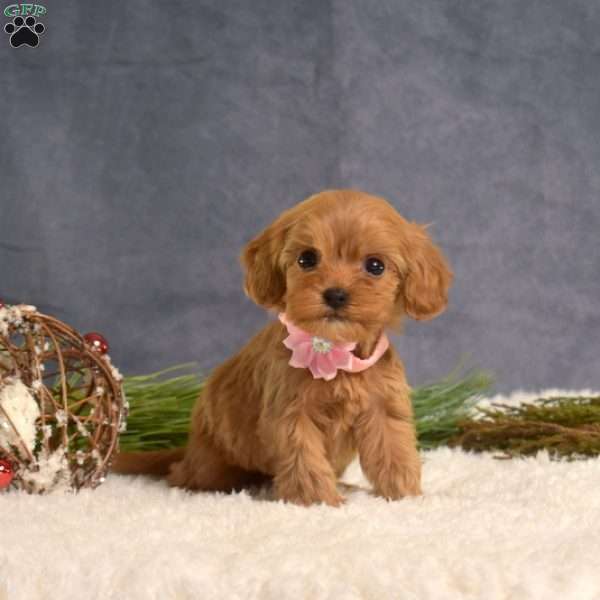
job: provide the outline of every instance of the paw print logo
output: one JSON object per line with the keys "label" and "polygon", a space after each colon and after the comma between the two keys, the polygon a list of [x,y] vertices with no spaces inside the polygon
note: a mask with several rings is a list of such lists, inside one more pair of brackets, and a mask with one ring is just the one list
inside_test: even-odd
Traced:
{"label": "paw print logo", "polygon": [[34,16],[28,16],[25,20],[20,16],[16,16],[11,23],[7,23],[4,28],[5,32],[10,35],[10,44],[15,48],[25,44],[31,47],[36,47],[39,42],[39,36],[44,33],[45,29],[44,25],[36,20]]}

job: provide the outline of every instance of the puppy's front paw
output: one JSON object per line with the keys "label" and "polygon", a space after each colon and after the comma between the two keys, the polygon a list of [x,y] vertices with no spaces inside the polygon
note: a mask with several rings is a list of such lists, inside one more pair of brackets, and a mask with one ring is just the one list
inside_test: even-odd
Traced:
{"label": "puppy's front paw", "polygon": [[278,494],[278,498],[284,501],[302,506],[309,506],[317,504],[326,504],[333,507],[339,507],[346,502],[345,498],[339,494],[325,496],[323,497],[309,497],[303,494],[296,495],[282,496]]}
{"label": "puppy's front paw", "polygon": [[345,498],[337,492],[335,485],[326,489],[316,489],[312,487],[303,487],[300,485],[289,485],[285,483],[275,481],[275,492],[277,499],[287,502],[303,506],[308,506],[322,503],[334,507],[338,507],[345,503]]}
{"label": "puppy's front paw", "polygon": [[381,473],[374,487],[376,495],[381,496],[389,500],[397,500],[407,496],[417,496],[422,494],[420,479],[420,472],[415,472],[408,469],[403,469],[400,471],[391,471],[388,473]]}

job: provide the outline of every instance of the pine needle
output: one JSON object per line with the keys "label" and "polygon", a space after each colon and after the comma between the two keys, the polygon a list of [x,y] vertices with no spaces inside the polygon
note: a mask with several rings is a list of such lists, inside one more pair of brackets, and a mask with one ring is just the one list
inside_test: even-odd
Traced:
{"label": "pine needle", "polygon": [[130,406],[129,416],[127,420],[127,430],[120,436],[120,448],[125,451],[144,451],[184,446],[188,436],[192,408],[200,394],[203,384],[201,376],[196,372],[189,373],[196,366],[192,363],[176,366],[148,375],[125,377],[124,382],[124,390]]}
{"label": "pine needle", "polygon": [[423,449],[430,449],[444,444],[451,438],[457,435],[459,431],[458,424],[466,419],[473,406],[483,397],[484,393],[489,393],[494,381],[493,375],[488,371],[472,368],[463,373],[466,358],[463,358],[457,367],[450,373],[439,381],[419,387],[413,389],[412,396],[419,445]]}
{"label": "pine needle", "polygon": [[572,460],[600,455],[600,395],[591,397],[560,397],[540,398],[516,407],[498,404],[490,408],[477,408],[475,418],[465,420],[459,423],[459,433],[449,441],[450,445],[477,452],[490,451],[502,451],[498,458],[508,458],[533,455],[542,450],[547,450],[551,458]]}

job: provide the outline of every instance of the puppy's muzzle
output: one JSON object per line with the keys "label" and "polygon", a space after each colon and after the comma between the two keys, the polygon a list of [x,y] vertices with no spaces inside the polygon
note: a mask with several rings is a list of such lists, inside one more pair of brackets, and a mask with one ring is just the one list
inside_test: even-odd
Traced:
{"label": "puppy's muzzle", "polygon": [[333,309],[337,309],[341,308],[347,304],[349,297],[349,295],[347,291],[341,288],[327,288],[323,293],[323,298],[326,304]]}

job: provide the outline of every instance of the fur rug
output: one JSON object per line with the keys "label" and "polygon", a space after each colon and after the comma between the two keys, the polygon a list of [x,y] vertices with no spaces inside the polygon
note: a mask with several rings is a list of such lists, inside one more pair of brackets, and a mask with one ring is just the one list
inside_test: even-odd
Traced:
{"label": "fur rug", "polygon": [[[496,460],[490,455],[471,455],[445,448],[424,454],[424,496],[390,504],[371,495],[356,463],[349,469],[343,491],[349,501],[340,509],[319,506],[308,509],[270,501],[266,489],[255,495],[190,494],[153,480],[112,475],[98,490],[36,497],[20,493],[0,494],[0,600],[186,599],[298,599],[449,600],[453,599],[518,600],[525,599],[597,600],[600,596],[600,461],[552,462],[544,455],[522,460]],[[518,393],[508,400],[519,401]]]}

